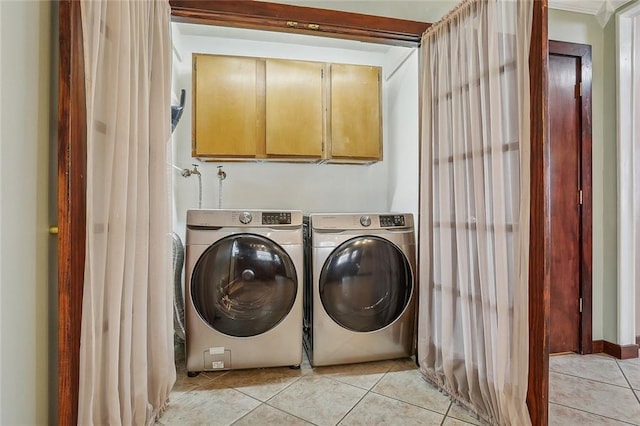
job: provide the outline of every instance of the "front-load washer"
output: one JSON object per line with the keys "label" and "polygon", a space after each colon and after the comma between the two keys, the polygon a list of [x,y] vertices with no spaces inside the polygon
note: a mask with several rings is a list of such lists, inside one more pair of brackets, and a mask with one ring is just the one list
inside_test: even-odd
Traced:
{"label": "front-load washer", "polygon": [[202,371],[300,365],[302,356],[303,249],[302,212],[293,210],[233,210],[187,210],[186,232],[185,295],[186,365],[188,374],[192,376]]}
{"label": "front-load washer", "polygon": [[413,214],[330,214],[322,213],[305,216],[305,262],[304,345],[311,364],[317,366],[362,362],[413,356],[415,349],[416,312],[415,243]]}

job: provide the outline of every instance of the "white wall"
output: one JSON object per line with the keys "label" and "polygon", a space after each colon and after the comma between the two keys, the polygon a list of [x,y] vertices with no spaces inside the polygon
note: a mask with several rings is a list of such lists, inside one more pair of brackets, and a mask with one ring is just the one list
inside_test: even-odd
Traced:
{"label": "white wall", "polygon": [[49,293],[48,270],[48,195],[49,151],[50,31],[51,3],[42,1],[0,1],[0,89],[2,102],[0,109],[0,371],[0,425],[23,425],[48,424],[49,391],[49,356],[51,352],[48,334]]}
{"label": "white wall", "polygon": [[419,184],[419,89],[419,75],[418,71],[419,52],[417,48],[408,53],[404,51],[401,59],[407,60],[389,79],[387,85],[388,89],[387,106],[388,111],[387,120],[388,138],[393,142],[387,145],[389,166],[389,190],[390,210],[414,213],[414,222],[417,224]]}
{"label": "white wall", "polygon": [[[638,238],[638,204],[640,200],[640,188],[637,172],[631,171],[639,164],[638,143],[640,132],[640,123],[637,119],[640,108],[640,91],[634,90],[632,82],[637,86],[640,81],[640,42],[640,0],[636,0],[629,3],[619,10],[605,29],[605,74],[612,74],[616,76],[607,90],[607,107],[616,112],[616,120],[611,121],[604,132],[617,142],[617,207],[617,239],[618,254],[617,263],[617,283],[616,292],[609,290],[617,299],[617,343],[624,345],[635,344],[640,331],[640,270],[636,264],[640,245]],[[635,108],[629,105],[634,102]]]}
{"label": "white wall", "polygon": [[[202,208],[217,208],[219,200],[219,180],[217,176],[217,166],[222,165],[227,177],[222,183],[222,208],[253,208],[298,209],[308,212],[385,212],[392,208],[417,213],[417,61],[412,49],[340,40],[330,40],[307,36],[287,35],[260,32],[258,37],[247,35],[256,31],[220,29],[227,38],[217,34],[195,35],[200,30],[183,26],[180,33],[174,24],[173,34],[174,44],[178,53],[174,55],[174,91],[177,95],[180,89],[186,89],[187,99],[184,114],[174,133],[174,163],[179,169],[192,168],[191,163],[198,163],[202,176]],[[274,162],[226,162],[200,163],[191,157],[191,127],[192,105],[191,56],[193,52],[361,64],[381,66],[383,78],[383,104],[384,160],[370,165],[302,164]],[[176,232],[184,236],[186,209],[198,207],[198,181],[196,175],[184,179],[176,168],[174,174]],[[235,34],[235,38],[228,38],[230,32]]]}

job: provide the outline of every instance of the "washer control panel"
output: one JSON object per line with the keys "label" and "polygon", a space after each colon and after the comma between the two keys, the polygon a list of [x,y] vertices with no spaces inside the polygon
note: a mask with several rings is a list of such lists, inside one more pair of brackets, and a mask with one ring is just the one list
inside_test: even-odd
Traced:
{"label": "washer control panel", "polygon": [[192,229],[218,229],[226,227],[259,227],[263,226],[267,227],[292,229],[297,226],[302,227],[303,217],[302,211],[298,210],[269,210],[247,209],[240,210],[232,209],[192,209],[187,211],[187,228]]}
{"label": "washer control panel", "polygon": [[288,225],[292,223],[291,216],[291,212],[262,212],[262,225]]}
{"label": "washer control panel", "polygon": [[380,218],[380,227],[402,227],[406,226],[405,221],[405,215],[380,215],[379,220]]}

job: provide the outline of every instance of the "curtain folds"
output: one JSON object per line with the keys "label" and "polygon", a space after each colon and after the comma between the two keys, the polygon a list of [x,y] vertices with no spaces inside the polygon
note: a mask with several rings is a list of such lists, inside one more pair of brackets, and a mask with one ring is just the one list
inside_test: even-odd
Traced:
{"label": "curtain folds", "polygon": [[170,10],[168,1],[96,0],[81,2],[86,82],[87,116],[87,235],[80,357],[79,424],[141,425],[152,424],[165,405],[175,378],[173,343],[171,247],[170,172],[168,165],[168,152],[170,137],[170,92],[171,70]]}
{"label": "curtain folds", "polygon": [[425,33],[422,40],[422,108],[420,242],[420,296],[418,358],[424,376],[492,424],[530,425],[526,401],[528,373],[528,286],[530,191],[529,69],[528,64],[533,0],[467,0]]}

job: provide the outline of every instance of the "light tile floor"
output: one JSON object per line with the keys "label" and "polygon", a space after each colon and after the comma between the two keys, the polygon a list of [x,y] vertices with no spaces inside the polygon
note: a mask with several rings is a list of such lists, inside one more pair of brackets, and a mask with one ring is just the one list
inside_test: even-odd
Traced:
{"label": "light tile floor", "polygon": [[640,358],[621,360],[602,354],[584,355],[569,354],[550,357],[549,425],[640,425]]}
{"label": "light tile floor", "polygon": [[[169,406],[157,422],[158,426],[189,425],[438,425],[450,426],[483,425],[481,421],[425,381],[412,359],[393,360],[340,366],[311,368],[305,356],[301,368],[297,370],[286,367],[202,373],[191,379],[185,373],[183,351],[176,354],[177,368],[177,381],[171,393]],[[640,425],[640,359],[622,361],[605,355],[571,355],[551,356],[550,367],[549,424],[561,426],[580,425]]]}

